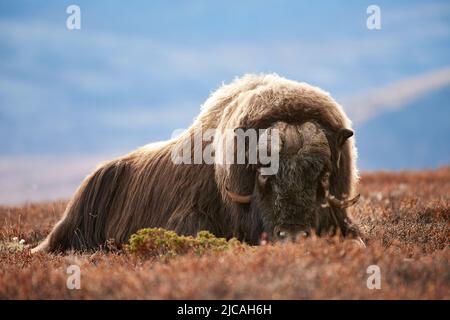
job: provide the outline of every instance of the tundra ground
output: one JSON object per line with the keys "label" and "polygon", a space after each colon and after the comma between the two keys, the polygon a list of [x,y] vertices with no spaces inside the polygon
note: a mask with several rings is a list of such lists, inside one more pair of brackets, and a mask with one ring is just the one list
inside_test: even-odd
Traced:
{"label": "tundra ground", "polygon": [[[130,252],[119,251],[83,254],[54,255],[42,253],[31,255],[28,248],[34,246],[45,237],[63,212],[66,202],[28,204],[18,207],[0,207],[0,299],[323,299],[450,299],[450,253],[449,249],[450,213],[450,167],[432,171],[389,173],[363,173],[359,188],[362,196],[358,204],[350,209],[351,216],[362,232],[367,248],[362,248],[352,241],[335,238],[315,238],[300,239],[295,243],[269,244],[247,249],[240,247],[223,251],[211,251],[199,256],[194,253],[178,255],[169,259],[162,257],[143,258]],[[67,288],[67,267],[74,264],[79,265],[81,274],[80,290]],[[380,289],[367,288],[368,266],[377,265],[380,271]]]}

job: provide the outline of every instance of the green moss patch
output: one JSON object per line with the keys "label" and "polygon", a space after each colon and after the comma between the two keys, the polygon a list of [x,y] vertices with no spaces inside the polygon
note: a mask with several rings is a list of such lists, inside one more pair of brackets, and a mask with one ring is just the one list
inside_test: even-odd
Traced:
{"label": "green moss patch", "polygon": [[15,252],[22,251],[26,248],[24,239],[19,241],[18,238],[14,238],[10,241],[8,241],[0,242],[0,252]]}
{"label": "green moss patch", "polygon": [[208,231],[200,231],[196,237],[188,236],[181,236],[172,231],[170,231],[160,228],[148,228],[140,230],[130,237],[128,249],[129,251],[140,256],[149,257],[172,257],[189,253],[194,253],[199,256],[210,252],[220,252],[231,249],[245,248],[246,246],[234,238],[228,240],[216,237]]}

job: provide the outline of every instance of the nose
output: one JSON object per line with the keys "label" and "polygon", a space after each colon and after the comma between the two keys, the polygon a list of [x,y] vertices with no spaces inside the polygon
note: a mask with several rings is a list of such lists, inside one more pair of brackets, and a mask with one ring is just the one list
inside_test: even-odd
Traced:
{"label": "nose", "polygon": [[288,238],[289,233],[287,232],[289,231],[283,230],[279,230],[276,234],[277,239],[283,240],[287,238]]}
{"label": "nose", "polygon": [[289,240],[296,240],[298,236],[307,237],[309,236],[309,232],[305,230],[295,230],[284,228],[277,228],[277,230],[275,230],[275,238],[282,241]]}

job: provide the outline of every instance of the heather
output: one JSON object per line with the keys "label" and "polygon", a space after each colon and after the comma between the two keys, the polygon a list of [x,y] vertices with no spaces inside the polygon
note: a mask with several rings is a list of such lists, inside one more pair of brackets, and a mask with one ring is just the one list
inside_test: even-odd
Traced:
{"label": "heather", "polygon": [[[392,173],[388,172],[364,173],[359,184],[361,200],[349,210],[353,221],[360,227],[366,247],[362,247],[354,241],[331,237],[315,237],[303,238],[291,243],[265,244],[253,248],[237,241],[218,238],[207,232],[202,232],[193,237],[181,237],[170,231],[159,229],[143,229],[134,235],[127,246],[113,250],[59,255],[40,253],[32,255],[28,249],[43,239],[63,212],[66,202],[34,203],[13,207],[0,206],[0,299],[450,299],[449,233],[450,211],[450,167],[436,170]],[[69,290],[66,285],[68,265],[79,265],[81,272],[81,290]],[[366,283],[368,277],[367,268],[375,264],[381,269],[381,289],[368,290]]]}

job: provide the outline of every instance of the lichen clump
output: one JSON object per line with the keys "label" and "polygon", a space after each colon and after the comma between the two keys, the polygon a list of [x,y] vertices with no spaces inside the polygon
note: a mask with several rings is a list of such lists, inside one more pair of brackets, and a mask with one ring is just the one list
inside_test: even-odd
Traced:
{"label": "lichen clump", "polygon": [[8,241],[0,242],[0,252],[18,252],[22,251],[26,248],[25,241],[24,239],[20,240],[20,242],[18,237],[14,237],[10,240],[12,241]]}
{"label": "lichen clump", "polygon": [[129,241],[128,251],[143,257],[173,257],[184,254],[193,253],[199,256],[210,252],[222,252],[226,250],[242,248],[246,246],[234,238],[228,240],[216,237],[208,231],[200,231],[196,237],[188,236],[182,236],[178,235],[173,231],[166,230],[162,228],[145,228],[132,235]]}

